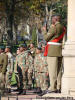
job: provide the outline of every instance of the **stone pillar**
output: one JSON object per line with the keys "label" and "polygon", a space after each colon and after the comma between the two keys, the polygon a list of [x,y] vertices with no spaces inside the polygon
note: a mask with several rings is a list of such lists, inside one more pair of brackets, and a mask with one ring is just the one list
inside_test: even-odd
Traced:
{"label": "stone pillar", "polygon": [[63,55],[63,57],[64,61],[63,59],[64,72],[62,78],[62,93],[65,94],[75,95],[75,0],[68,0],[68,23],[67,38],[67,42],[66,42],[62,53]]}

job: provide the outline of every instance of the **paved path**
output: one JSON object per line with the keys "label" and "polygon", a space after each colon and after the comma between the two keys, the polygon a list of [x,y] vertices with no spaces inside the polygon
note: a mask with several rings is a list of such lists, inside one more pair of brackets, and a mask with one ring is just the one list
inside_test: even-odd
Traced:
{"label": "paved path", "polygon": [[[57,100],[54,98],[60,98],[62,99],[60,100],[65,100],[63,98],[67,99],[68,100],[73,100],[74,99],[75,100],[75,95],[70,95],[59,93],[47,93],[49,94],[45,94],[45,95],[41,97],[44,97],[49,98],[47,97],[52,98],[53,98],[55,99],[53,100]],[[51,100],[53,99],[49,99]],[[58,100],[60,99],[56,99]]]}
{"label": "paved path", "polygon": [[[5,96],[1,98],[1,100],[32,100],[36,99],[38,95],[34,93],[32,92],[34,91],[29,91],[29,89],[26,93],[26,95],[17,95],[17,92],[12,92],[11,94],[5,95]],[[8,98],[9,98],[10,99],[8,99]]]}
{"label": "paved path", "polygon": [[[33,90],[29,91],[29,89],[26,93],[26,95],[17,95],[17,92],[12,92],[11,94],[7,95],[6,96],[1,98],[1,100],[69,100],[73,100],[74,97],[74,100],[75,100],[75,96],[67,95],[55,93],[50,93],[43,96],[42,97],[42,99],[40,99],[41,97],[40,97],[36,94],[33,93]],[[67,97],[71,97],[68,99],[67,98]],[[63,98],[64,98],[64,99],[60,99]],[[73,97],[73,98],[72,99],[72,97]],[[37,98],[38,99],[36,99],[36,98]],[[45,98],[47,99],[44,99]],[[49,98],[50,99],[48,99],[48,98]],[[67,99],[65,99],[65,98],[66,98]]]}

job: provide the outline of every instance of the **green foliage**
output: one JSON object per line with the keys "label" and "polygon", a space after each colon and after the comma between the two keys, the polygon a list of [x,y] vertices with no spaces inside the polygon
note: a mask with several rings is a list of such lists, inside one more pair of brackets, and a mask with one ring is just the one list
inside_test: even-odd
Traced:
{"label": "green foliage", "polygon": [[63,19],[64,19],[65,15],[66,17],[67,11],[67,5],[64,4],[68,1],[66,0],[2,0],[2,2],[0,2],[0,9],[2,10],[3,9],[4,10],[5,8],[5,13],[8,13],[8,15],[11,11],[11,15],[12,13],[15,19],[14,21],[18,22],[17,23],[21,20],[19,19],[26,18],[27,19],[35,14],[38,15],[36,14],[41,15],[43,12],[45,14],[44,10],[45,12],[45,5],[47,2],[48,8],[52,8],[51,7],[56,10],[54,11],[57,12],[61,14]]}
{"label": "green foliage", "polygon": [[[23,19],[26,23],[29,18],[29,22],[31,19],[32,26],[33,24],[35,25],[36,23],[34,19],[36,16],[36,14],[38,18],[38,16],[43,17],[44,17],[45,20],[46,16],[46,5],[47,3],[48,11],[50,11],[50,9],[53,9],[53,12],[58,13],[62,16],[62,21],[65,26],[67,25],[67,0],[1,0],[0,5],[0,11],[4,12],[6,17],[5,16],[6,20],[8,19],[7,23],[9,20],[9,23],[8,27],[10,24],[11,29],[12,27],[13,22],[17,27],[22,19]],[[34,28],[32,34],[32,42],[36,43],[35,44],[36,46],[37,42],[36,28]],[[27,33],[23,32],[22,32],[21,36],[22,34],[22,36]],[[31,25],[30,22],[28,23]],[[1,16],[3,16],[2,13]],[[38,20],[37,22],[39,22]]]}
{"label": "green foliage", "polygon": [[54,9],[54,12],[60,14],[62,19],[62,22],[66,27],[67,23],[67,0],[62,0],[64,1],[60,0],[57,2],[53,4],[55,5],[52,5],[52,9]]}

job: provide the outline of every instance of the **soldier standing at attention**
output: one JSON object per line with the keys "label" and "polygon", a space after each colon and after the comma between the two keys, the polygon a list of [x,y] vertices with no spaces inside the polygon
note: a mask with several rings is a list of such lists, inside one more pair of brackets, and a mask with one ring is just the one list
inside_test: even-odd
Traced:
{"label": "soldier standing at attention", "polygon": [[4,94],[5,88],[5,79],[7,68],[8,61],[8,57],[4,52],[4,47],[2,46],[0,46],[0,90],[1,94]]}
{"label": "soldier standing at attention", "polygon": [[36,49],[34,46],[34,43],[31,43],[30,46],[30,50],[33,60],[33,74],[32,78],[33,88],[36,86],[34,86],[35,82],[35,75],[34,66],[34,62]]}
{"label": "soldier standing at attention", "polygon": [[33,72],[33,63],[34,61],[30,51],[28,51],[28,66],[29,64],[28,71],[28,87],[31,91],[32,84],[32,80]]}
{"label": "soldier standing at attention", "polygon": [[[59,64],[58,60],[62,57],[62,43],[61,45],[64,35],[64,31],[65,33],[63,25],[59,22],[58,17],[58,15],[54,15],[53,17],[52,15],[52,24],[49,31],[47,35],[45,35],[45,40],[47,41],[47,45],[45,51],[46,49],[45,55],[44,53],[45,57],[47,55],[48,68],[49,72],[50,82],[50,86],[48,90],[50,91],[48,92],[55,92],[60,93],[61,91],[60,92],[61,88],[61,77],[58,76],[61,76],[62,72],[62,68],[61,63],[59,67],[58,63]],[[57,82],[57,86],[56,84]]]}
{"label": "soldier standing at attention", "polygon": [[42,48],[40,47],[39,46],[36,50],[36,56],[34,62],[35,74],[36,78],[36,82],[37,92],[40,94],[38,95],[44,94],[42,93],[48,89],[47,77],[48,75],[48,67],[47,69],[48,65],[44,57],[41,53]]}
{"label": "soldier standing at attention", "polygon": [[18,73],[19,77],[19,83],[20,81],[19,86],[19,93],[17,94],[21,94],[25,95],[26,94],[27,84],[28,79],[27,81],[28,77],[27,79],[28,65],[29,67],[28,62],[28,54],[27,49],[26,51],[27,45],[25,44],[21,44],[20,47],[20,55],[19,53],[16,57],[16,62],[14,70],[15,73]]}
{"label": "soldier standing at attention", "polygon": [[5,51],[5,52],[8,57],[8,62],[6,75],[6,84],[7,92],[10,93],[11,91],[11,78],[13,71],[14,68],[13,67],[14,65],[13,56],[10,51],[11,47],[10,46],[6,46]]}

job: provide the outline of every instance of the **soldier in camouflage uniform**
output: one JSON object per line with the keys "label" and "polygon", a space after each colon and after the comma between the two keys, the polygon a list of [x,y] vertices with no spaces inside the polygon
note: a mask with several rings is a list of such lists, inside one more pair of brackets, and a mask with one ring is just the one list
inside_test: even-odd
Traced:
{"label": "soldier in camouflage uniform", "polygon": [[39,46],[36,50],[36,56],[34,62],[35,72],[36,80],[36,84],[38,89],[37,92],[41,93],[41,90],[44,91],[48,89],[47,77],[48,75],[48,68],[47,67],[48,65],[44,57],[41,53],[41,49],[42,50]]}
{"label": "soldier in camouflage uniform", "polygon": [[14,65],[13,60],[13,56],[10,51],[10,46],[6,46],[5,51],[5,52],[8,57],[8,63],[7,67],[6,80],[6,84],[7,92],[10,93],[11,91],[11,78],[13,71],[13,63]]}
{"label": "soldier in camouflage uniform", "polygon": [[14,70],[15,73],[18,73],[19,77],[19,83],[20,81],[19,86],[19,94],[21,94],[25,95],[26,94],[27,84],[27,80],[28,82],[27,78],[28,80],[27,75],[29,65],[27,64],[29,64],[28,59],[28,52],[26,51],[27,45],[26,44],[22,44],[21,46],[20,44],[20,54],[18,54],[16,58],[16,62]]}
{"label": "soldier in camouflage uniform", "polygon": [[29,89],[31,89],[32,83],[33,70],[33,58],[30,51],[28,51],[28,64],[29,62],[28,66],[29,64],[28,73],[28,83]]}
{"label": "soldier in camouflage uniform", "polygon": [[33,89],[35,86],[34,87],[35,84],[35,77],[34,64],[34,60],[36,55],[35,51],[36,53],[36,48],[34,47],[34,43],[31,43],[30,46],[30,50],[33,60],[33,78],[32,76],[33,84]]}

